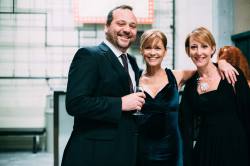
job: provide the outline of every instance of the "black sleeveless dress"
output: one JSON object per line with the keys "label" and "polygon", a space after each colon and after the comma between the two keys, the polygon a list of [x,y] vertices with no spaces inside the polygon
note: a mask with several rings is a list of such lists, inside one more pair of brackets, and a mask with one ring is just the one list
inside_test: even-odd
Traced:
{"label": "black sleeveless dress", "polygon": [[138,129],[139,133],[138,152],[138,159],[137,166],[176,166],[181,163],[180,150],[180,137],[178,127],[178,114],[179,98],[178,87],[174,76],[171,70],[165,69],[169,82],[164,88],[159,91],[157,95],[153,98],[145,91],[146,97],[144,106],[142,107],[142,111],[143,115],[139,117],[139,125]]}

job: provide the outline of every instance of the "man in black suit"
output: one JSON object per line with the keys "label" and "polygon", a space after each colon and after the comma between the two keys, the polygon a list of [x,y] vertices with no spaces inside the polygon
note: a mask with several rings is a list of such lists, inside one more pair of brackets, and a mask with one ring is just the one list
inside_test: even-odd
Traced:
{"label": "man in black suit", "polygon": [[[74,125],[72,133],[64,152],[62,166],[134,166],[136,161],[136,154],[137,138],[135,118],[132,114],[134,110],[141,108],[145,101],[145,94],[141,92],[133,93],[133,88],[138,83],[139,75],[139,69],[134,58],[127,53],[127,50],[136,38],[137,28],[137,20],[130,6],[122,5],[110,11],[108,15],[105,27],[106,40],[99,45],[94,47],[80,48],[76,53],[71,64],[68,77],[68,81],[66,97],[66,108],[68,113],[74,117]],[[121,54],[125,54],[125,63],[122,58]]]}

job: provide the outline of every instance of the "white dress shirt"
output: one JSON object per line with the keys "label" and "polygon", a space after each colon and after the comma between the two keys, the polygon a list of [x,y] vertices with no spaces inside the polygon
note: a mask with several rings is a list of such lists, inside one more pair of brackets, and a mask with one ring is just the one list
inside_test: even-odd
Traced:
{"label": "white dress shirt", "polygon": [[[127,53],[124,53],[119,50],[112,45],[108,40],[104,40],[104,42],[112,51],[117,57],[123,67],[122,59],[121,58],[121,54],[126,54],[127,56]],[[134,88],[136,86],[135,75],[134,70],[133,70],[129,60],[127,57],[126,55],[126,57],[128,62],[128,66],[129,74]]]}

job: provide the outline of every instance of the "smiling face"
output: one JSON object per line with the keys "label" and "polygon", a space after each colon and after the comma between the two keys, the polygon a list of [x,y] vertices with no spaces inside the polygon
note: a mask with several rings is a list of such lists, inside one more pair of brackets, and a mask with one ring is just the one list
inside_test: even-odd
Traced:
{"label": "smiling face", "polygon": [[147,66],[149,67],[153,67],[155,66],[160,67],[163,59],[166,54],[167,50],[166,48],[167,46],[167,39],[164,33],[160,31],[155,29],[151,29],[144,32],[141,37],[140,44],[140,50],[141,54],[142,54]]}
{"label": "smiling face", "polygon": [[212,54],[214,53],[214,47],[210,46],[208,43],[204,42],[202,43],[197,41],[192,37],[191,36],[189,43],[190,43],[189,50],[189,55],[193,62],[197,67],[203,67],[208,65],[211,61]]}
{"label": "smiling face", "polygon": [[160,67],[163,59],[166,54],[167,51],[161,39],[157,37],[156,38],[149,40],[148,40],[142,48],[141,51],[141,53],[143,56],[147,66],[151,66],[152,67],[156,66]]}
{"label": "smiling face", "polygon": [[107,40],[111,42],[114,46],[122,52],[126,52],[127,50],[130,46],[135,40],[136,39],[137,27],[137,21],[135,16],[131,10],[127,9],[122,9],[120,8],[113,11],[113,18],[112,22],[108,25],[106,23],[105,30]]}
{"label": "smiling face", "polygon": [[199,67],[203,67],[212,62],[211,59],[215,51],[216,45],[214,38],[211,33],[210,31],[203,27],[199,27],[192,31],[187,37],[185,43],[185,48],[186,52],[192,60],[195,65],[199,68]]}

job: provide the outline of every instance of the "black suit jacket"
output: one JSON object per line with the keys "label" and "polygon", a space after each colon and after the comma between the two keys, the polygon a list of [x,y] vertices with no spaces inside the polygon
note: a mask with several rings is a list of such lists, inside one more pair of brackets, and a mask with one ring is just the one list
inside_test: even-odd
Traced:
{"label": "black suit jacket", "polygon": [[[68,113],[74,117],[74,126],[73,131],[64,152],[62,163],[63,166],[101,166],[105,165],[110,166],[134,166],[136,154],[136,144],[137,140],[136,133],[136,127],[135,120],[131,112],[122,112],[121,107],[121,97],[125,95],[129,94],[129,76],[125,71],[118,59],[107,45],[102,43],[98,46],[94,47],[82,48],[77,51],[74,57],[69,70],[66,98],[66,109]],[[139,69],[134,58],[128,55],[129,60],[135,73],[136,81],[138,84],[139,74]]]}

